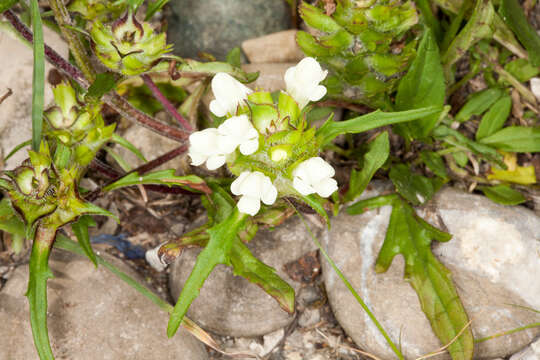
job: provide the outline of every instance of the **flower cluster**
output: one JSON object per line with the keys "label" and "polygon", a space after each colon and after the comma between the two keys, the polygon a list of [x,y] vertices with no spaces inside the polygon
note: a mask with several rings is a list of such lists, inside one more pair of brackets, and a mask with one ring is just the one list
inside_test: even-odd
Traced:
{"label": "flower cluster", "polygon": [[318,147],[314,140],[314,129],[306,129],[305,119],[300,119],[300,114],[310,101],[320,100],[326,93],[326,88],[319,83],[328,75],[314,58],[305,58],[295,66],[288,69],[285,74],[286,91],[280,93],[278,103],[274,104],[272,96],[269,92],[254,92],[226,73],[219,73],[214,76],[211,85],[215,98],[210,104],[210,111],[218,117],[226,117],[225,121],[216,128],[209,128],[193,133],[190,137],[189,155],[194,166],[205,164],[209,170],[214,170],[227,163],[230,171],[239,176],[231,185],[231,192],[235,195],[241,196],[238,205],[239,211],[253,216],[258,213],[262,202],[267,205],[274,204],[279,194],[283,196],[306,196],[315,193],[322,197],[327,197],[337,190],[337,182],[332,178],[335,172],[331,165],[318,156]]}

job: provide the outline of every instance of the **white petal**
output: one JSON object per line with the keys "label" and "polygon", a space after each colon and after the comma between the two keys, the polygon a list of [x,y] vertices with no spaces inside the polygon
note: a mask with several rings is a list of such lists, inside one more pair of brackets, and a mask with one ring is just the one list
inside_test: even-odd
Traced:
{"label": "white petal", "polygon": [[241,189],[241,194],[259,198],[261,197],[265,175],[260,172],[256,171],[249,174],[249,175],[243,183]]}
{"label": "white petal", "polygon": [[270,205],[274,204],[277,198],[278,192],[275,186],[271,183],[270,179],[268,179],[269,181],[265,184],[261,198],[262,202],[266,204],[266,205]]}
{"label": "white petal", "polygon": [[327,90],[325,86],[319,85],[315,87],[311,94],[309,98],[310,101],[317,101],[321,99],[326,94]]}
{"label": "white petal", "polygon": [[166,268],[167,264],[161,261],[159,257],[158,252],[160,248],[163,244],[160,245],[145,252],[145,258],[148,264],[157,271],[160,272],[162,271]]}
{"label": "white petal", "polygon": [[250,173],[249,171],[245,171],[241,173],[239,177],[232,182],[231,187],[231,192],[235,195],[239,195],[241,194],[241,190],[243,183],[249,175]]}
{"label": "white petal", "polygon": [[235,151],[238,145],[238,139],[232,136],[222,135],[220,137],[219,135],[217,146],[220,152],[224,154],[229,154]]}
{"label": "white petal", "polygon": [[304,163],[306,167],[305,168],[311,183],[316,183],[320,181],[325,178],[333,177],[335,175],[335,171],[333,167],[320,157],[314,157],[305,161]]}
{"label": "white petal", "polygon": [[225,155],[214,155],[210,157],[209,157],[207,161],[206,162],[206,167],[210,170],[214,170],[220,167],[225,164],[226,160],[226,159]]}
{"label": "white petal", "polygon": [[222,117],[226,115],[227,114],[227,110],[216,100],[212,100],[209,105],[209,108],[211,112],[215,115],[219,117]]}
{"label": "white petal", "polygon": [[240,152],[244,155],[250,155],[254,153],[258,150],[259,144],[259,140],[257,139],[252,139],[254,140],[249,140],[240,144]]}
{"label": "white petal", "polygon": [[258,212],[260,208],[260,201],[258,198],[247,196],[242,196],[239,201],[237,205],[240,212],[248,214],[252,216],[256,215]]}
{"label": "white petal", "polygon": [[191,164],[195,166],[198,166],[204,163],[208,158],[208,157],[202,154],[195,152],[190,151],[188,154],[191,158]]}
{"label": "white petal", "polygon": [[237,107],[242,101],[246,99],[251,90],[226,73],[217,73],[212,80],[211,86],[216,100],[220,106],[214,105],[214,108],[220,113],[224,112],[227,113],[235,113]]}
{"label": "white petal", "polygon": [[315,186],[316,192],[322,197],[328,197],[334,193],[338,188],[336,179],[331,178],[326,178],[320,182],[316,185]]}
{"label": "white petal", "polygon": [[300,178],[295,176],[293,179],[293,186],[301,195],[305,196],[310,194],[315,193],[315,189],[309,184]]}

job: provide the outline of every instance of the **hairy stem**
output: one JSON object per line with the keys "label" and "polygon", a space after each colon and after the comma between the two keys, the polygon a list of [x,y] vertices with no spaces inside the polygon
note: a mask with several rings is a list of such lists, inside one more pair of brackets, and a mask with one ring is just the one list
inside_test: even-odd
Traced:
{"label": "hairy stem", "polygon": [[166,98],[153,81],[151,77],[147,74],[140,75],[143,80],[148,87],[152,92],[155,98],[164,106],[165,110],[181,124],[184,129],[190,132],[193,130],[189,123],[183,116],[179,114],[174,105]]}
{"label": "hairy stem", "polygon": [[71,18],[63,0],[49,0],[50,6],[54,14],[55,19],[60,28],[63,35],[67,41],[70,49],[77,64],[82,71],[85,77],[92,83],[95,79],[95,72],[84,46],[78,34],[68,27],[73,25]]}

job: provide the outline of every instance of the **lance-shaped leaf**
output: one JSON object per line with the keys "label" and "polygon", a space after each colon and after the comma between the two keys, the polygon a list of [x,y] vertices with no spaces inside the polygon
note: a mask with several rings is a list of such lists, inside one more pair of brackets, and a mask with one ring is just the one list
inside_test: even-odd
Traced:
{"label": "lance-shaped leaf", "polygon": [[490,0],[477,0],[473,13],[466,25],[452,42],[442,59],[446,73],[448,74],[451,66],[469,50],[469,48],[482,39],[494,36],[491,25],[496,14],[492,4]]}
{"label": "lance-shaped leaf", "polygon": [[540,66],[540,37],[532,26],[529,24],[521,6],[517,0],[502,0],[501,5],[499,10],[503,19],[514,32],[518,38],[528,51],[531,63],[536,66]]}
{"label": "lance-shaped leaf", "polygon": [[265,264],[254,256],[244,243],[237,238],[234,242],[230,256],[230,261],[235,274],[243,277],[259,286],[279,303],[282,309],[290,313],[294,312],[295,293],[293,288],[276,274],[275,269]]}
{"label": "lance-shaped leaf", "polygon": [[321,145],[325,145],[341,134],[354,133],[358,133],[393,124],[415,120],[442,112],[442,107],[432,106],[422,108],[413,110],[397,112],[383,112],[378,110],[374,112],[354,118],[349,120],[336,122],[331,120],[326,122],[317,132]]}
{"label": "lance-shaped leaf", "polygon": [[[422,309],[429,321],[434,332],[442,344],[450,344],[448,348],[453,360],[468,360],[472,358],[474,345],[472,332],[468,327],[468,318],[451,278],[450,271],[440,263],[432,253],[430,245],[433,240],[446,242],[451,239],[450,235],[435,228],[416,215],[412,207],[408,205],[406,201],[397,196],[385,196],[379,201],[374,198],[361,201],[354,205],[355,212],[349,208],[349,213],[361,213],[367,208],[391,204],[393,207],[385,239],[377,258],[375,270],[379,273],[385,272],[391,264],[396,255],[401,254],[405,260],[405,277],[417,293]],[[452,341],[463,329],[465,329],[453,343]]]}
{"label": "lance-shaped leaf", "polygon": [[174,175],[175,170],[171,169],[158,171],[142,175],[139,175],[138,172],[133,172],[110,184],[105,187],[103,191],[109,191],[124,187],[142,184],[144,185],[151,184],[155,184],[172,186],[175,185],[189,188],[201,191],[201,192],[208,193],[211,191],[201,178],[195,175],[179,176]]}
{"label": "lance-shaped leaf", "polygon": [[[399,83],[398,90],[396,97],[396,108],[399,110],[408,110],[432,105],[443,106],[445,101],[445,82],[438,47],[432,32],[427,28],[417,51],[417,55],[407,73]],[[418,138],[427,136],[433,129],[439,119],[439,114],[434,114],[408,123],[396,125],[396,129],[408,139]]]}
{"label": "lance-shaped leaf", "polygon": [[71,225],[73,231],[81,247],[84,251],[85,255],[93,262],[96,267],[98,266],[97,258],[91,246],[90,241],[88,230],[88,227],[92,226],[96,226],[96,224],[92,217],[87,215],[83,215],[76,222]]}
{"label": "lance-shaped leaf", "polygon": [[482,191],[488,198],[494,202],[504,205],[517,205],[526,201],[526,198],[518,191],[513,189],[507,185],[497,185],[495,186],[479,186],[478,189]]}
{"label": "lance-shaped leaf", "polygon": [[172,337],[176,333],[189,307],[198,295],[206,279],[217,264],[230,264],[228,256],[239,231],[244,227],[247,215],[240,213],[236,207],[228,218],[214,226],[207,231],[211,235],[207,245],[198,256],[195,265],[184,286],[169,320],[167,331],[167,336]]}
{"label": "lance-shaped leaf", "polygon": [[364,156],[363,166],[361,171],[352,170],[349,184],[349,188],[343,199],[343,202],[351,201],[362,194],[371,179],[375,173],[386,161],[388,159],[390,148],[388,133],[384,132],[378,136],[374,141],[370,143],[368,150]]}
{"label": "lance-shaped leaf", "polygon": [[540,127],[509,126],[491,135],[481,139],[480,142],[495,147],[500,150],[516,152],[540,152]]}

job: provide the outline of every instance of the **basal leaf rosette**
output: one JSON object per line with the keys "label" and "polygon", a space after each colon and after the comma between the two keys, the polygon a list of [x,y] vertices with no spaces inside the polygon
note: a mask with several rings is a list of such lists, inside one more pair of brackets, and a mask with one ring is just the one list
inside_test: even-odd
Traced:
{"label": "basal leaf rosette", "polygon": [[231,193],[240,196],[238,207],[241,213],[256,215],[260,209],[261,202],[267,205],[273,205],[279,197],[302,197],[313,194],[323,197],[327,197],[337,190],[337,183],[333,178],[335,171],[328,163],[318,156],[320,147],[316,135],[316,129],[309,126],[306,120],[308,102],[320,100],[326,93],[326,88],[319,83],[328,75],[313,58],[305,58],[297,65],[288,69],[285,75],[287,89],[276,94],[263,91],[253,92],[228,74],[220,73],[215,76],[211,85],[215,98],[210,104],[210,109],[217,117],[224,117],[224,121],[216,128],[209,128],[193,133],[190,137],[189,155],[193,165],[199,166],[205,164],[209,170],[214,170],[225,164],[236,177],[231,186]]}
{"label": "basal leaf rosette", "polygon": [[137,75],[149,71],[160,62],[164,55],[171,51],[171,46],[166,44],[166,36],[164,32],[158,34],[154,32],[150,24],[146,22],[139,22],[132,13],[127,12],[124,16],[111,24],[104,24],[98,20],[94,22],[90,31],[94,52],[103,64],[110,69],[128,76]]}

